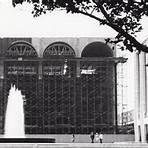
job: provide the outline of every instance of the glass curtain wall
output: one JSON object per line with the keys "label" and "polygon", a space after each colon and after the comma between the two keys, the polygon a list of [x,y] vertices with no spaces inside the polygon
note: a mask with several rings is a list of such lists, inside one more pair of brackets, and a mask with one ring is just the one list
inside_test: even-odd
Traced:
{"label": "glass curtain wall", "polygon": [[[7,56],[12,60],[6,60],[4,65],[5,69],[4,88],[4,113],[7,102],[8,94],[11,84],[15,84],[18,89],[20,89],[25,98],[24,108],[25,110],[25,130],[26,134],[64,134],[68,133],[87,134],[93,131],[97,132],[102,131],[105,133],[113,133],[114,131],[115,110],[114,101],[114,88],[115,84],[114,73],[114,60],[108,61],[106,57],[101,60],[98,58],[75,58],[75,54],[73,49],[68,45],[61,42],[59,43],[52,44],[45,49],[42,59],[37,58],[37,54],[36,54],[34,49],[26,44],[27,43],[16,44],[15,49],[13,45],[7,52]],[[42,74],[39,80],[39,62],[42,68]]]}

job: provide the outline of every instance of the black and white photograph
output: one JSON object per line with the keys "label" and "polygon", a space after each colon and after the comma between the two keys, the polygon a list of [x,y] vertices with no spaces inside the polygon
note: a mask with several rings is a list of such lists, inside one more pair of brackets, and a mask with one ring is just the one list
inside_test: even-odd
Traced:
{"label": "black and white photograph", "polygon": [[52,147],[61,148],[114,148],[137,148],[148,147],[148,55],[147,57],[148,49],[148,0],[0,0],[0,148],[54,148]]}

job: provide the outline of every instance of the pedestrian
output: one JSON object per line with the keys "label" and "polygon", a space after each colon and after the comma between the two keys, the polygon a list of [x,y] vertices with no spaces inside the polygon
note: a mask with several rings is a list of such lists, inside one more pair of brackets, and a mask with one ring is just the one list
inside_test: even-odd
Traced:
{"label": "pedestrian", "polygon": [[94,139],[95,137],[94,132],[91,132],[90,136],[91,140],[91,143],[94,143]]}
{"label": "pedestrian", "polygon": [[97,132],[95,135],[95,140],[98,144],[99,140],[99,134]]}
{"label": "pedestrian", "polygon": [[99,139],[101,144],[103,141],[103,135],[100,131],[99,135]]}
{"label": "pedestrian", "polygon": [[75,136],[76,135],[72,134],[72,142],[75,142]]}

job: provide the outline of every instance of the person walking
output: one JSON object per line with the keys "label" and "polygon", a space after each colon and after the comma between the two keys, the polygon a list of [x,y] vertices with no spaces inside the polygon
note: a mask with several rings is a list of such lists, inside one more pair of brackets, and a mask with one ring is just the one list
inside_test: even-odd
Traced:
{"label": "person walking", "polygon": [[75,142],[75,136],[76,135],[72,134],[72,142]]}
{"label": "person walking", "polygon": [[94,139],[95,137],[94,132],[91,132],[90,136],[91,140],[91,143],[94,143]]}
{"label": "person walking", "polygon": [[101,144],[103,141],[103,135],[100,131],[99,135],[99,139]]}
{"label": "person walking", "polygon": [[99,134],[97,132],[95,135],[95,142],[97,142],[98,144],[99,140]]}

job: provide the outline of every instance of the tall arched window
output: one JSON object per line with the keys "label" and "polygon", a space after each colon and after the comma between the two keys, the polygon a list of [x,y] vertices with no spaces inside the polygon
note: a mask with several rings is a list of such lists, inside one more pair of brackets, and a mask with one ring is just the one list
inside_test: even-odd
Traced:
{"label": "tall arched window", "polygon": [[83,49],[81,56],[84,57],[113,57],[113,52],[111,48],[109,46],[102,42],[93,42],[89,44]]}
{"label": "tall arched window", "polygon": [[[85,47],[82,52],[81,55],[85,61],[81,61],[80,64],[80,69],[81,73],[80,80],[79,90],[81,90],[82,107],[82,123],[88,127],[93,127],[97,131],[103,130],[103,132],[108,133],[113,131],[113,126],[115,118],[114,113],[114,91],[115,85],[114,81],[115,77],[114,72],[115,64],[114,60],[110,60],[108,59],[113,59],[113,52],[111,48],[107,45],[105,43],[99,42],[92,42]],[[89,131],[88,128],[86,128],[86,131]],[[95,125],[94,127],[92,126]]]}
{"label": "tall arched window", "polygon": [[72,130],[72,125],[74,125],[74,107],[75,97],[75,92],[76,72],[76,68],[75,53],[72,47],[66,43],[62,42],[55,42],[51,44],[45,49],[45,50],[43,54],[44,61],[42,63],[42,68],[43,78],[42,76],[43,87],[44,93],[43,93],[44,115],[44,122],[46,126],[43,127],[47,130],[44,131],[48,134],[50,133],[54,134],[56,133],[60,133],[62,134],[67,133],[74,129],[74,126]]}
{"label": "tall arched window", "polygon": [[29,43],[27,42],[22,41],[18,41],[16,42],[9,46],[10,47],[6,50],[5,55],[6,57],[13,58],[23,57],[26,58],[33,57],[37,57],[37,53],[33,46]]}
{"label": "tall arched window", "polygon": [[[5,90],[4,94],[5,104],[7,103],[7,100],[11,86],[11,85],[15,85],[21,92],[25,97],[26,102],[24,106],[25,118],[25,132],[30,134],[33,130],[32,125],[37,130],[39,126],[39,124],[41,120],[39,116],[40,112],[41,112],[40,105],[40,100],[38,88],[38,61],[35,60],[37,56],[37,53],[33,46],[30,43],[22,41],[18,41],[13,43],[12,43],[6,51],[5,54],[4,73],[5,71],[4,90]],[[36,120],[35,124],[34,120]]]}
{"label": "tall arched window", "polygon": [[46,58],[51,57],[49,58],[54,57],[75,57],[75,53],[72,47],[66,43],[62,42],[55,42],[51,44],[45,49],[45,50],[43,54],[43,57]]}

